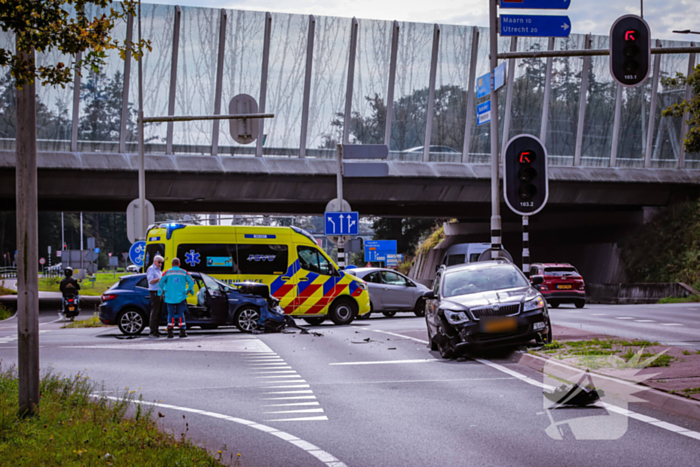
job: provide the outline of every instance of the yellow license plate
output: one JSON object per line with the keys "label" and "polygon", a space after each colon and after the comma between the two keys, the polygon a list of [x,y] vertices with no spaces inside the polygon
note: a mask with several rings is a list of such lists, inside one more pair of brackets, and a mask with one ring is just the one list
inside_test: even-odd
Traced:
{"label": "yellow license plate", "polygon": [[570,289],[573,287],[570,285],[557,285],[557,289]]}
{"label": "yellow license plate", "polygon": [[517,318],[513,317],[506,317],[508,318],[494,319],[482,322],[481,328],[483,332],[490,333],[501,333],[512,332],[517,330]]}
{"label": "yellow license plate", "polygon": [[67,309],[70,311],[74,311],[74,307],[71,306]]}

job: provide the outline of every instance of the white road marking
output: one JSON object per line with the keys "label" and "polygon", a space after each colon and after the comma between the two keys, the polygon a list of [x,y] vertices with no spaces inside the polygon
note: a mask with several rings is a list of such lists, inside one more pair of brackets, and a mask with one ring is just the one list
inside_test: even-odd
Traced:
{"label": "white road marking", "polygon": [[[281,370],[273,369],[275,370],[269,369],[271,370],[262,370],[253,372],[253,374],[281,374],[298,373],[294,370]],[[288,367],[286,368],[290,368],[292,367]]]}
{"label": "white road marking", "polygon": [[635,320],[636,322],[641,323],[651,323],[655,322],[655,320],[643,319],[641,320]]}
{"label": "white road marking", "polygon": [[[312,396],[296,396],[274,397],[264,398],[261,400],[301,400],[316,399],[316,396],[310,395]],[[303,392],[305,391],[300,391]]]}
{"label": "white road marking", "polygon": [[363,365],[386,364],[411,363],[416,363],[439,362],[435,359],[416,359],[414,360],[400,360],[378,361],[354,362],[348,362],[330,363],[329,365],[333,366],[348,365]]}
{"label": "white road marking", "polygon": [[318,402],[297,402],[295,403],[288,403],[270,404],[266,404],[263,406],[268,407],[277,407],[298,406],[318,406],[321,404]]}
{"label": "white road marking", "polygon": [[[615,412],[678,434],[700,440],[700,432],[698,432],[675,425],[641,414],[607,403],[601,401],[600,405],[610,411]],[[478,362],[500,371],[529,384],[543,389],[554,390],[554,387],[535,380],[506,367],[484,359],[474,359]],[[423,343],[428,344],[428,341],[418,339],[406,336],[401,336]],[[377,332],[382,332],[399,336],[401,335],[384,331],[374,330]],[[614,378],[610,378],[599,374],[598,377],[614,380]],[[626,383],[631,386],[637,386],[631,383]]]}
{"label": "white road marking", "polygon": [[174,351],[211,352],[254,353],[269,352],[270,348],[266,344],[259,340],[253,339],[213,339],[201,340],[179,339],[174,341],[170,340],[165,342],[151,343],[130,343],[101,345],[79,346],[63,346],[67,348],[104,349],[133,350],[150,350],[161,351],[165,350]]}
{"label": "white road marking", "polygon": [[[275,419],[265,420],[268,421],[278,422],[285,421],[327,421],[329,417],[325,416],[316,416],[312,417],[305,417],[293,418],[279,419]],[[327,464],[330,465],[335,465],[333,464]],[[337,464],[340,465],[342,464]]]}
{"label": "white road marking", "polygon": [[420,339],[407,336],[391,332],[380,330],[374,330],[372,331],[386,334],[391,335],[405,339],[407,339],[422,343],[427,345],[428,343],[427,341]]}
{"label": "white road marking", "polygon": [[308,394],[314,392],[311,390],[301,390],[297,391],[286,391],[266,392],[262,394]]}
{"label": "white road marking", "polygon": [[[345,467],[345,464],[339,461],[336,457],[312,444],[305,441],[293,435],[271,427],[247,420],[222,414],[195,409],[164,404],[134,400],[133,403],[138,404],[155,406],[159,408],[179,410],[229,421],[253,428],[276,436],[302,449],[322,462],[329,466],[336,467]],[[121,398],[94,395],[94,397],[99,398],[103,397],[117,401]],[[312,417],[320,419],[328,417]]]}
{"label": "white road marking", "polygon": [[683,324],[677,323],[660,323],[660,325],[665,326],[683,326]]}
{"label": "white road marking", "polygon": [[[292,385],[272,386],[266,386],[263,388],[268,389],[273,389],[294,388],[310,388],[310,385],[306,384],[302,384],[300,385]],[[269,381],[268,384],[275,384],[275,382],[273,382]]]}
{"label": "white road marking", "polygon": [[264,379],[282,379],[289,378],[293,379],[298,378],[303,378],[299,375],[281,375],[277,376],[256,376],[253,378]]}
{"label": "white road marking", "polygon": [[322,413],[325,411],[321,408],[317,408],[319,409],[300,409],[281,411],[274,411],[266,412],[264,413],[273,414],[297,413]]}
{"label": "white road marking", "polygon": [[617,317],[614,319],[623,320],[632,320],[636,318],[631,317]]}
{"label": "white road marking", "polygon": [[607,316],[607,314],[603,313],[595,313],[590,315],[594,316]]}
{"label": "white road marking", "polygon": [[282,361],[283,362],[269,363],[247,363],[245,364],[249,366],[262,367],[275,367],[284,366],[288,365],[288,364]]}

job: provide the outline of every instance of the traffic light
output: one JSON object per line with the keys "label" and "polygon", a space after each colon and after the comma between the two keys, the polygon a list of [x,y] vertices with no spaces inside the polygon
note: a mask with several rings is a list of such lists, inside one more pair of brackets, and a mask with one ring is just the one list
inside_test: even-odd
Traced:
{"label": "traffic light", "polygon": [[624,86],[630,87],[639,85],[647,78],[651,65],[651,35],[649,26],[644,19],[635,15],[626,15],[617,19],[610,29],[610,66],[611,74],[616,81]]}
{"label": "traffic light", "polygon": [[547,202],[548,196],[548,166],[546,149],[539,139],[531,135],[519,135],[512,138],[507,144],[504,151],[504,197],[507,204],[512,211],[523,216],[533,215],[541,210]]}

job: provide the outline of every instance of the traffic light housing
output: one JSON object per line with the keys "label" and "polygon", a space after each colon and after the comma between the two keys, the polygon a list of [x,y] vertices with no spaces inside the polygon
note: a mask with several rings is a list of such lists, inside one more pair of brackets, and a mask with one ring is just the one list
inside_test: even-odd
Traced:
{"label": "traffic light housing", "polygon": [[617,19],[612,25],[610,33],[610,68],[612,77],[620,84],[627,87],[637,86],[643,82],[649,74],[651,66],[651,35],[649,26],[644,19],[635,15],[626,15]]}
{"label": "traffic light housing", "polygon": [[504,170],[503,178],[504,182],[504,198],[510,209],[518,215],[528,216],[538,213],[545,205],[548,198],[548,165],[546,149],[539,139],[531,135],[519,135],[512,138],[505,147],[503,164]]}

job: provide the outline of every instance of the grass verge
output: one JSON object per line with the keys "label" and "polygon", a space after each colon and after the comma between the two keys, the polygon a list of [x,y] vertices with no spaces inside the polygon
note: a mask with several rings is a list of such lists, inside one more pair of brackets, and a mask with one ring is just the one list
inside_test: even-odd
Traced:
{"label": "grass verge", "polygon": [[98,313],[94,313],[92,317],[91,317],[86,320],[80,320],[72,322],[61,327],[63,328],[89,328],[104,327],[108,327],[108,325],[102,324],[98,316]]}
{"label": "grass verge", "polygon": [[691,295],[687,297],[666,297],[659,300],[659,304],[682,303],[691,303],[700,302],[700,295]]}
{"label": "grass verge", "polygon": [[151,409],[146,409],[141,405],[136,405],[133,417],[126,416],[131,400],[130,394],[115,402],[91,397],[96,385],[86,377],[79,375],[69,378],[49,373],[42,378],[40,385],[41,402],[36,416],[21,418],[17,412],[18,388],[17,376],[14,367],[0,372],[0,464],[15,466],[135,466],[222,466],[223,449],[214,457],[187,439],[188,425],[183,415],[181,437],[177,438],[162,431],[151,416]]}
{"label": "grass verge", "polygon": [[[120,276],[116,276],[111,273],[99,273],[95,275],[95,284],[87,279],[80,281],[81,290],[79,291],[80,295],[89,296],[98,296],[103,294],[108,289],[118,281]],[[60,292],[59,286],[63,277],[48,277],[39,279],[39,291],[56,292]]]}
{"label": "grass verge", "polygon": [[0,306],[0,321],[7,319],[13,316],[14,315],[14,311],[9,309],[3,305],[1,303]]}

